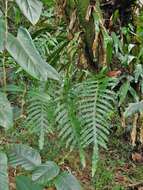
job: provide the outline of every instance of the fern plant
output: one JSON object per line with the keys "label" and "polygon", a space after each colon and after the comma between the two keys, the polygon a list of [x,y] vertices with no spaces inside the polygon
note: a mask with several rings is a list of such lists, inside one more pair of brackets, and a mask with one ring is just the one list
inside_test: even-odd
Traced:
{"label": "fern plant", "polygon": [[83,147],[86,147],[93,143],[92,169],[92,176],[94,176],[96,169],[98,159],[99,151],[99,146],[104,147],[102,148],[107,148],[106,144],[107,144],[110,127],[109,118],[110,115],[113,110],[113,105],[115,93],[111,90],[112,83],[114,81],[110,81],[110,79],[106,78],[97,79],[93,79],[85,81],[84,83],[78,86],[79,96],[78,105],[79,103],[78,109],[79,117],[81,117],[83,122],[82,127],[81,134],[81,138]]}
{"label": "fern plant", "polygon": [[115,95],[111,88],[113,84],[113,80],[109,78],[101,78],[95,77],[91,79],[79,84],[75,85],[70,89],[69,84],[64,86],[62,95],[57,98],[56,120],[58,124],[59,134],[62,139],[66,141],[67,146],[73,147],[77,147],[77,144],[79,149],[80,155],[83,165],[85,165],[84,152],[84,148],[89,146],[91,144],[93,145],[92,168],[92,176],[94,176],[96,170],[97,164],[99,157],[99,146],[107,148],[107,144],[110,127],[110,123],[109,121],[110,115],[113,110],[113,104]]}
{"label": "fern plant", "polygon": [[56,100],[57,107],[55,112],[56,116],[56,121],[58,125],[59,135],[59,136],[61,139],[66,141],[66,147],[70,147],[71,150],[76,147],[78,147],[81,161],[84,167],[85,165],[85,160],[83,148],[81,144],[81,133],[80,135],[81,129],[81,123],[80,118],[78,118],[75,102],[74,102],[77,97],[76,98],[76,94],[73,93],[73,89],[71,89],[71,85],[69,81],[67,80],[64,85],[59,92],[59,96],[58,94]]}
{"label": "fern plant", "polygon": [[24,124],[34,133],[38,134],[39,138],[39,146],[40,150],[43,149],[45,136],[46,133],[52,133],[51,120],[53,120],[53,117],[52,112],[53,112],[52,108],[51,97],[47,94],[43,92],[35,91],[30,91],[29,94],[27,111],[27,115],[28,115],[25,123]]}

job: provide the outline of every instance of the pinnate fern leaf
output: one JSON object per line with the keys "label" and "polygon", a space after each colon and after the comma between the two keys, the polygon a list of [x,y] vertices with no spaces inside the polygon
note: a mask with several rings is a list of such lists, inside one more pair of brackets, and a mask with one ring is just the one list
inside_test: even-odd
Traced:
{"label": "pinnate fern leaf", "polygon": [[27,116],[28,114],[25,125],[28,126],[29,129],[31,125],[33,127],[32,131],[39,135],[39,148],[42,149],[43,149],[45,136],[45,133],[52,133],[52,130],[49,119],[50,120],[51,118],[47,117],[49,116],[48,113],[52,114],[52,110],[50,104],[50,96],[43,92],[39,92],[41,93],[34,91],[36,92],[30,92],[30,94],[28,104],[29,104],[27,110]]}
{"label": "pinnate fern leaf", "polygon": [[57,115],[56,120],[58,124],[60,132],[60,137],[65,140],[67,145],[74,147],[78,147],[80,151],[81,158],[84,158],[84,148],[88,147],[91,143],[93,145],[92,168],[92,176],[94,176],[99,158],[99,147],[107,148],[108,137],[110,129],[110,123],[109,116],[113,110],[113,106],[115,94],[111,89],[114,83],[112,79],[105,77],[106,78],[99,77],[95,77],[81,83],[74,85],[72,89],[65,90],[66,87],[64,87],[64,92],[62,98],[57,100],[58,104],[56,114]]}

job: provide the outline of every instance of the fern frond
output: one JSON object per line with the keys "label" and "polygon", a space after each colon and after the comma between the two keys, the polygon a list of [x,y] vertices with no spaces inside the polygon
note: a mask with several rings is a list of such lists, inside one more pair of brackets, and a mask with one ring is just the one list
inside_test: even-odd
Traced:
{"label": "fern frond", "polygon": [[109,120],[110,113],[113,111],[113,103],[115,94],[114,93],[111,89],[112,82],[111,79],[107,78],[102,78],[100,79],[96,78],[94,79],[88,80],[77,86],[76,90],[79,92],[78,97],[78,114],[80,118],[82,118],[83,123],[82,124],[81,136],[82,146],[85,147],[93,143],[92,169],[92,176],[94,176],[96,169],[98,159],[99,155],[99,146],[106,148],[108,139],[110,125]]}
{"label": "fern frond", "polygon": [[94,175],[96,170],[97,164],[99,157],[99,147],[107,148],[108,136],[110,132],[110,115],[113,110],[113,103],[115,95],[111,88],[114,84],[113,79],[107,78],[103,78],[94,78],[73,86],[73,88],[69,87],[72,85],[67,86],[65,85],[57,100],[56,119],[57,124],[58,122],[59,135],[61,139],[66,141],[66,145],[72,147],[70,148],[78,147],[81,156],[83,159],[83,149],[92,144],[93,146],[92,169],[92,175]]}
{"label": "fern frond", "polygon": [[52,129],[50,123],[51,118],[48,117],[51,111],[50,102],[50,98],[46,93],[38,92],[31,92],[29,100],[29,104],[27,110],[27,116],[28,114],[26,121],[26,126],[30,127],[34,127],[33,128],[32,130],[38,134],[39,134],[39,148],[43,150],[44,142],[45,133],[52,133]]}
{"label": "fern frond", "polygon": [[59,136],[60,136],[62,140],[66,141],[66,147],[70,147],[71,150],[76,147],[79,149],[79,152],[82,165],[85,166],[85,161],[84,152],[83,148],[81,144],[81,139],[80,135],[81,127],[81,122],[76,113],[76,106],[74,103],[75,97],[73,93],[72,95],[72,90],[68,87],[71,85],[67,84],[66,84],[62,90],[61,90],[59,98],[57,100],[56,119],[57,124],[58,123]]}

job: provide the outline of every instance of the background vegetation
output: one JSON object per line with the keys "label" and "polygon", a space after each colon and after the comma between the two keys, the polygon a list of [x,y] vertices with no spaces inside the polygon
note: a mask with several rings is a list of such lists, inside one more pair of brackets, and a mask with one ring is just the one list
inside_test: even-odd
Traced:
{"label": "background vegetation", "polygon": [[0,190],[44,190],[79,190],[83,189],[88,190],[105,190],[143,189],[143,74],[143,39],[143,17],[142,0],[119,1],[114,0],[19,0],[0,0],[0,119]]}

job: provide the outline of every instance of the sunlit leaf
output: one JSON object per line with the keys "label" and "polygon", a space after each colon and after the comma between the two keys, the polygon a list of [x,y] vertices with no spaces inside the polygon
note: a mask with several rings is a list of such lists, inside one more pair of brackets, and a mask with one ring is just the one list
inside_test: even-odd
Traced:
{"label": "sunlit leaf", "polygon": [[59,80],[59,75],[55,69],[44,61],[39,54],[35,47],[31,37],[29,33],[26,29],[22,28],[20,28],[18,32],[18,34],[17,38],[10,34],[8,36],[7,49],[8,51],[11,55],[22,68],[34,77],[40,80],[45,81],[49,78],[57,80]]}
{"label": "sunlit leaf", "polygon": [[17,176],[16,179],[16,190],[43,190],[43,187],[38,184],[35,184],[29,177],[23,176]]}
{"label": "sunlit leaf", "polygon": [[7,129],[13,126],[13,114],[11,106],[5,94],[4,93],[0,93],[0,126],[5,128]]}
{"label": "sunlit leaf", "polygon": [[41,164],[41,158],[38,152],[34,149],[26,145],[20,144],[14,144],[13,146],[12,144],[10,151],[8,155],[9,159],[9,164],[13,166],[13,167],[18,166],[20,166],[27,170],[31,170],[35,169],[35,167]]}
{"label": "sunlit leaf", "polygon": [[64,172],[62,173],[57,177],[56,178],[54,181],[54,183],[56,187],[57,190],[81,190],[82,188],[81,186],[75,177],[71,174],[67,172]]}
{"label": "sunlit leaf", "polygon": [[36,24],[40,17],[42,10],[42,2],[38,0],[16,0],[16,2],[22,12],[25,16],[33,25]]}
{"label": "sunlit leaf", "polygon": [[32,180],[41,184],[46,184],[51,180],[56,177],[59,173],[59,167],[56,165],[57,164],[51,161],[49,161],[47,162],[43,164],[42,164],[36,168],[33,172],[32,176]]}
{"label": "sunlit leaf", "polygon": [[1,17],[0,20],[0,51],[1,53],[4,49],[4,45],[5,33],[5,26],[4,21]]}
{"label": "sunlit leaf", "polygon": [[0,153],[0,190],[9,190],[8,175],[8,170],[7,161],[7,157],[5,153],[1,152]]}

